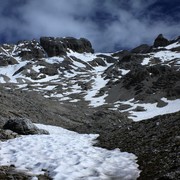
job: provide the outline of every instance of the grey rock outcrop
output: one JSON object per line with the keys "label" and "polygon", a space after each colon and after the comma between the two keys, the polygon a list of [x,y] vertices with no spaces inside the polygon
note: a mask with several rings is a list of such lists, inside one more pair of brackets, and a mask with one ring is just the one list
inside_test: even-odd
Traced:
{"label": "grey rock outcrop", "polygon": [[29,41],[25,41],[25,40],[23,41],[19,41],[17,44],[17,48],[15,52],[16,53],[23,59],[27,59],[27,60],[35,58],[42,58],[46,57],[46,54],[43,48],[41,47],[39,42],[35,40]]}
{"label": "grey rock outcrop", "polygon": [[89,63],[93,66],[106,66],[106,63],[104,62],[105,61],[100,58],[96,58]]}
{"label": "grey rock outcrop", "polygon": [[122,50],[124,51],[120,51],[112,54],[113,57],[118,57],[120,59],[124,58],[123,57],[131,55],[131,52],[130,52],[126,50]]}
{"label": "grey rock outcrop", "polygon": [[0,55],[0,66],[5,66],[17,64],[19,63],[12,57],[11,57],[4,55]]}
{"label": "grey rock outcrop", "polygon": [[78,39],[70,37],[63,38],[45,37],[41,37],[40,39],[40,43],[41,45],[47,53],[49,57],[55,56],[59,56],[66,55],[67,49],[70,49],[79,53],[88,52],[89,54],[89,52],[93,53],[94,51],[91,44],[87,39],[83,38]]}
{"label": "grey rock outcrop", "polygon": [[4,141],[9,139],[13,139],[19,136],[18,134],[10,130],[6,130],[0,129],[0,141]]}
{"label": "grey rock outcrop", "polygon": [[45,130],[37,128],[29,119],[25,118],[13,118],[15,119],[11,119],[7,121],[3,127],[3,129],[7,129],[12,130],[12,131],[22,135],[35,134],[48,134],[50,133]]}
{"label": "grey rock outcrop", "polygon": [[110,56],[104,55],[105,54],[101,54],[97,55],[97,57],[102,58],[108,63],[115,63],[116,59]]}
{"label": "grey rock outcrop", "polygon": [[53,179],[49,177],[47,172],[46,172],[42,175],[34,176],[33,174],[29,174],[25,172],[21,171],[18,171],[14,165],[10,165],[12,166],[0,166],[0,179],[3,180],[30,180],[34,179],[43,180],[51,180]]}
{"label": "grey rock outcrop", "polygon": [[131,50],[132,53],[149,53],[151,51],[152,47],[146,44],[143,44]]}
{"label": "grey rock outcrop", "polygon": [[161,33],[160,35],[157,35],[159,36],[155,39],[154,44],[153,46],[156,47],[164,47],[168,45],[169,43],[169,42],[166,38],[165,39]]}

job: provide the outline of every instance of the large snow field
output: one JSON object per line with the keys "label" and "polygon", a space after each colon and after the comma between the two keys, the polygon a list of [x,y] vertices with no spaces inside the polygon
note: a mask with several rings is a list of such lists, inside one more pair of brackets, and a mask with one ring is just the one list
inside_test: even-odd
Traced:
{"label": "large snow field", "polygon": [[43,174],[43,169],[45,169],[49,172],[51,177],[56,180],[109,180],[113,179],[120,180],[134,180],[138,177],[140,172],[136,163],[136,156],[132,154],[126,152],[122,152],[118,149],[113,150],[109,150],[98,147],[93,146],[98,135],[92,134],[79,134],[59,127],[36,124],[39,128],[47,129],[50,133],[50,135],[32,135],[24,136],[4,142],[0,142],[0,165],[9,165],[14,164],[18,169],[25,170],[34,174],[35,175],[39,174]]}

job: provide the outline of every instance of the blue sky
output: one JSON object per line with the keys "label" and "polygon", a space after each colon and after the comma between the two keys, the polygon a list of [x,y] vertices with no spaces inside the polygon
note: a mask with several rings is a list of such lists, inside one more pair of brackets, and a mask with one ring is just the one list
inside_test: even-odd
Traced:
{"label": "blue sky", "polygon": [[38,38],[42,36],[58,36],[62,37],[69,36],[78,38],[85,37],[91,41],[96,51],[107,52],[116,51],[122,49],[129,49],[144,43],[152,44],[153,40],[158,34],[163,33],[168,38],[174,38],[180,35],[180,4],[179,0],[102,0],[0,0],[1,5],[0,8],[0,43],[13,42],[24,39],[29,39]]}

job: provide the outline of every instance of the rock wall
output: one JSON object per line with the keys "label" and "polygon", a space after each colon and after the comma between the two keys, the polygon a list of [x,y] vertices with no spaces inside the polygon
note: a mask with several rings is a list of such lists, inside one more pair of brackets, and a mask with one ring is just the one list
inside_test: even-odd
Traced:
{"label": "rock wall", "polygon": [[78,39],[70,37],[64,38],[45,37],[41,37],[40,40],[40,44],[44,49],[47,53],[49,57],[56,56],[65,55],[68,48],[79,53],[87,52],[88,53],[93,53],[94,51],[90,42],[86,39],[82,38]]}

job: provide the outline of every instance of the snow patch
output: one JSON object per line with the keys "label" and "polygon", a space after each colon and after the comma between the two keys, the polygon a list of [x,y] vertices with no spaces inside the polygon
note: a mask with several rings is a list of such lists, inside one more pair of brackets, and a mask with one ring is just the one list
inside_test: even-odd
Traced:
{"label": "snow patch", "polygon": [[47,58],[43,59],[44,61],[50,64],[59,63],[65,60],[63,59],[65,58],[59,57],[53,56],[55,57]]}
{"label": "snow patch", "polygon": [[130,72],[130,70],[120,69],[122,75],[125,75]]}
{"label": "snow patch", "polygon": [[[8,82],[17,83],[16,77],[17,78],[19,78],[24,77],[20,74],[16,75],[13,74],[22,67],[26,65],[28,62],[29,61],[24,61],[19,64],[12,65],[8,65],[8,67],[0,67],[0,75],[1,77],[3,76],[7,76],[9,78]],[[5,81],[4,80],[4,79],[1,78],[0,80],[1,80],[0,83]]]}
{"label": "snow patch", "polygon": [[90,101],[90,104],[88,105],[95,107],[100,106],[104,104],[105,104],[105,97],[108,95],[104,94],[103,96],[96,97],[96,96],[99,92],[99,90],[105,86],[108,81],[109,80],[104,80],[101,74],[102,73],[99,73],[95,76],[91,78],[95,81],[94,82],[93,85],[91,89],[87,91],[87,95],[84,96],[84,98],[86,101]]}
{"label": "snow patch", "polygon": [[[161,107],[157,107],[157,103],[152,103],[154,104],[148,103],[143,103],[133,102],[134,99],[128,100],[130,101],[122,102],[116,102],[116,103],[115,107],[117,108],[119,106],[118,103],[126,104],[131,106],[132,107],[125,110],[121,110],[121,112],[128,112],[130,113],[129,118],[130,118],[134,121],[139,121],[149,119],[154,117],[160,115],[168,114],[180,111],[180,99],[172,100],[167,100],[166,98],[162,98],[161,100],[169,104],[165,105],[167,106]],[[133,110],[137,108],[137,106],[143,107],[146,110],[144,111],[135,111]]]}
{"label": "snow patch", "polygon": [[151,58],[147,57],[149,58],[144,58],[141,64],[142,65],[148,65],[150,61]]}
{"label": "snow patch", "polygon": [[180,46],[180,43],[179,42],[175,42],[175,43],[169,45],[164,48],[169,49],[175,48]]}
{"label": "snow patch", "polygon": [[161,62],[166,62],[171,61],[171,60],[176,58],[180,58],[180,53],[173,52],[169,51],[162,51],[155,53],[154,57],[159,58],[160,58]]}
{"label": "snow patch", "polygon": [[75,52],[71,50],[69,50],[69,52],[67,54],[68,57],[74,56],[75,57],[78,59],[80,59],[85,62],[91,61],[96,58],[97,58],[96,54],[88,53],[81,53]]}
{"label": "snow patch", "polygon": [[79,134],[59,127],[36,124],[39,128],[45,129],[50,132],[50,135],[34,135],[24,136],[4,142],[0,143],[1,147],[0,152],[0,165],[8,165],[13,164],[19,169],[28,171],[36,175],[45,173],[43,171],[44,168],[49,172],[51,177],[55,180],[74,180],[83,179],[90,180],[94,179],[101,180],[113,179],[130,180],[134,180],[138,177],[140,172],[136,163],[136,156],[132,154],[126,152],[122,152],[118,149],[112,150],[108,150],[101,148],[93,146],[98,135],[94,134]]}

